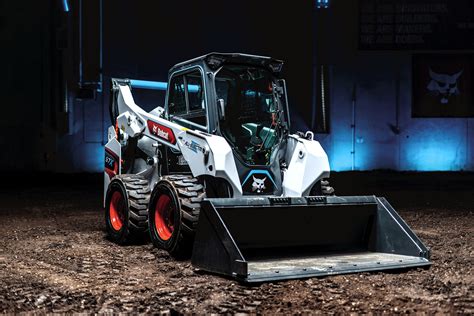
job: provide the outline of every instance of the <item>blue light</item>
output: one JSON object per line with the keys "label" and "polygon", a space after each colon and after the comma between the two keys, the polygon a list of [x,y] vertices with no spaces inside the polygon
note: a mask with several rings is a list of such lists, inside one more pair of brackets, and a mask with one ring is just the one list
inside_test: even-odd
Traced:
{"label": "blue light", "polygon": [[[362,135],[357,139],[355,149],[355,170],[378,170],[376,169],[407,171],[453,171],[472,170],[472,165],[469,146],[469,132],[465,123],[455,119],[440,120],[436,119],[425,119],[421,121],[410,122],[410,125],[406,124],[400,135],[396,136],[388,134],[379,126],[367,126],[359,129],[358,135]],[[333,130],[333,135],[317,137],[329,157],[331,171],[350,171],[352,162],[351,145],[349,129],[339,126]]]}
{"label": "blue light", "polygon": [[427,143],[422,148],[418,148],[410,151],[411,155],[409,163],[411,167],[408,169],[419,171],[452,171],[459,170],[463,169],[461,165],[456,161],[456,152],[457,150],[454,146],[444,147],[437,143]]}
{"label": "blue light", "polygon": [[322,8],[326,8],[325,9],[329,7],[329,0],[316,0],[316,6],[318,9]]}
{"label": "blue light", "polygon": [[[346,142],[338,141],[333,144],[331,151],[326,151],[329,159],[330,165],[331,170],[336,171],[347,171],[351,170],[352,161],[351,148],[351,142]],[[325,145],[323,148],[327,148]]]}
{"label": "blue light", "polygon": [[63,8],[64,12],[68,12],[70,11],[69,7],[68,0],[62,0]]}
{"label": "blue light", "polygon": [[417,124],[416,128],[412,128],[410,138],[403,140],[401,151],[401,168],[406,170],[427,171],[457,171],[465,169],[469,163],[466,127],[453,120],[438,121],[430,120]]}
{"label": "blue light", "polygon": [[84,160],[84,171],[91,172],[104,172],[104,167],[105,149],[103,145],[99,143],[100,144],[89,144],[88,148],[85,150],[85,154],[83,158]]}
{"label": "blue light", "polygon": [[138,80],[132,79],[134,80],[130,80],[131,84],[132,87],[137,88],[147,89],[156,90],[166,90],[167,88],[167,82],[158,82],[152,81]]}
{"label": "blue light", "polygon": [[[142,80],[131,79],[130,82],[132,87],[137,88],[155,90],[166,91],[168,86],[167,82],[148,81]],[[199,92],[200,87],[197,85],[188,85],[188,90],[191,92]]]}

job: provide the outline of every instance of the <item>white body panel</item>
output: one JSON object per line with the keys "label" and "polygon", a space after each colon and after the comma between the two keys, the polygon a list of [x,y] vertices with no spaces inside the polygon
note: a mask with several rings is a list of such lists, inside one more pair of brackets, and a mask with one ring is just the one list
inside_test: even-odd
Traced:
{"label": "white body panel", "polygon": [[[179,147],[194,176],[207,175],[226,179],[232,187],[235,197],[242,196],[242,189],[231,148],[227,142],[223,137],[195,131],[187,131],[185,136],[178,140]],[[204,159],[207,154],[208,158]]]}
{"label": "white body panel", "polygon": [[[128,85],[119,85],[118,109],[120,114],[117,119],[118,127],[122,130],[126,137],[136,137],[141,135],[150,139],[154,148],[160,143],[182,153],[194,177],[207,175],[226,179],[232,187],[235,198],[243,195],[242,187],[231,147],[223,137],[202,132],[190,130],[158,116],[162,111],[155,110],[149,113],[136,105]],[[330,169],[327,155],[318,142],[295,135],[288,136],[285,158],[288,165],[284,171],[282,187],[282,196],[295,197],[308,195],[314,184],[319,180],[329,176]],[[115,133],[112,126],[109,130],[109,143],[105,146],[116,153],[120,160],[120,144],[114,137]],[[104,194],[110,182],[110,174],[105,173],[104,188]],[[139,173],[150,174],[156,167],[155,165]],[[156,181],[156,177],[149,177],[150,184],[153,188]]]}
{"label": "white body panel", "polygon": [[288,168],[284,174],[283,185],[283,195],[290,197],[298,197],[308,195],[313,185],[319,180],[329,176],[330,168],[328,158],[324,150],[321,146],[319,142],[302,138],[295,135],[290,135],[288,138],[288,145],[286,155],[286,159],[289,163]]}
{"label": "white body panel", "polygon": [[[118,127],[132,138],[141,134],[163,144],[181,152],[190,167],[193,176],[207,175],[224,178],[231,184],[235,197],[242,196],[242,190],[233,155],[232,150],[226,140],[222,137],[196,131],[192,131],[177,124],[147,112],[135,104],[129,85],[119,85],[120,91],[118,101],[118,109],[120,114],[117,119]],[[204,163],[204,154],[208,155],[207,164]],[[166,134],[170,132],[163,129],[170,129],[174,135]],[[152,128],[160,124],[163,128],[159,127],[155,130]],[[151,111],[154,113],[161,113],[158,111]],[[148,122],[151,121],[156,125]]]}
{"label": "white body panel", "polygon": [[129,136],[134,137],[141,133],[146,136],[165,144],[175,149],[179,149],[175,142],[173,143],[171,136],[168,132],[158,128],[154,130],[155,129],[148,127],[149,121],[159,124],[171,130],[172,130],[175,140],[185,129],[179,125],[149,113],[145,111],[137,105],[135,103],[129,86],[123,85],[119,85],[120,91],[118,101],[118,107],[120,115],[118,116],[117,121],[118,127]]}

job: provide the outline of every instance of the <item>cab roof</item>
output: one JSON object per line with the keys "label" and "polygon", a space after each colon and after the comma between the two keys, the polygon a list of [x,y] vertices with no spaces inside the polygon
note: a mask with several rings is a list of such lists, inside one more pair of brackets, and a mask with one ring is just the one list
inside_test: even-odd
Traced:
{"label": "cab roof", "polygon": [[220,53],[214,52],[185,61],[177,64],[170,69],[170,74],[178,70],[181,70],[188,67],[199,64],[204,64],[212,70],[215,70],[224,64],[239,64],[264,67],[268,69],[275,74],[281,73],[283,61],[266,56],[262,56],[238,53]]}

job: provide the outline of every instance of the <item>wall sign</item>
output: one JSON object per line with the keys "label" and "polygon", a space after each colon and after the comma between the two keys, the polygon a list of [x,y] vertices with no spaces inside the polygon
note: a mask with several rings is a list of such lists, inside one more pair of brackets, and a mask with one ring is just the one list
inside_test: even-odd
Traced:
{"label": "wall sign", "polygon": [[429,55],[423,54],[413,55],[413,98],[412,117],[474,117],[474,54],[451,54],[445,55],[433,54]]}
{"label": "wall sign", "polygon": [[435,49],[447,50],[458,49],[474,49],[474,1],[470,0],[359,0],[359,50],[398,50],[407,49],[412,50]]}

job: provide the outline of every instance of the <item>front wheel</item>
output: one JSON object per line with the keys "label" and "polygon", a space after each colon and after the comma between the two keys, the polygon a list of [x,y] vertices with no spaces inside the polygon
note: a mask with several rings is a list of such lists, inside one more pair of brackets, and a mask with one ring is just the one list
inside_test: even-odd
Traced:
{"label": "front wheel", "polygon": [[198,180],[189,175],[169,175],[162,178],[156,185],[151,195],[149,209],[149,227],[150,237],[155,247],[168,251],[171,255],[177,259],[185,259],[190,257],[194,241],[195,230],[199,216],[201,200],[205,197],[204,187],[198,183]]}

